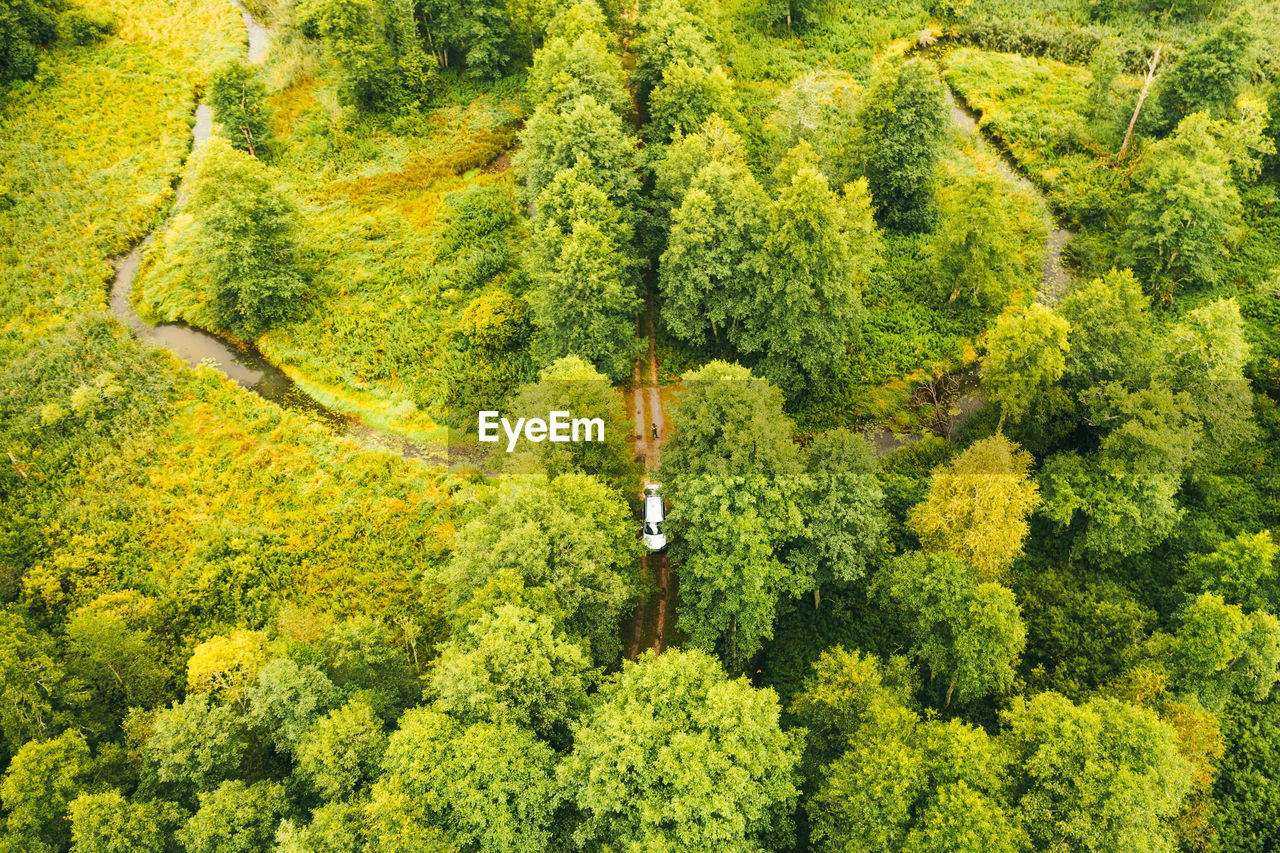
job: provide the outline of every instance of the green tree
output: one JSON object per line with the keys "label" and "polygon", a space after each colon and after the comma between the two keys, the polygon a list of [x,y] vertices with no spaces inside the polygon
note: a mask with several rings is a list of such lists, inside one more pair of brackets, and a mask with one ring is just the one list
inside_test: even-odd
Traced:
{"label": "green tree", "polygon": [[536,289],[530,299],[539,330],[533,347],[543,363],[548,364],[567,355],[580,356],[616,382],[630,374],[635,347],[634,314],[639,302],[625,256],[596,224],[578,221],[569,236],[564,239],[552,265],[535,271]]}
{"label": "green tree", "polygon": [[10,754],[30,739],[51,735],[62,716],[55,708],[55,700],[64,699],[65,672],[53,640],[20,614],[4,608],[0,613],[0,729]]}
{"label": "green tree", "polygon": [[782,593],[799,594],[811,588],[811,579],[803,578],[781,560],[781,548],[804,530],[796,500],[803,476],[798,452],[791,440],[793,425],[782,412],[781,393],[740,366],[714,362],[683,377],[687,388],[673,416],[672,437],[664,447],[661,473],[672,505],[667,524],[675,534],[671,552],[681,571],[680,621],[695,647],[721,650],[730,666],[740,668],[771,636],[777,598]]}
{"label": "green tree", "polygon": [[987,354],[981,366],[982,384],[988,398],[1000,405],[1001,417],[1017,424],[1033,412],[1061,406],[1058,383],[1066,370],[1066,357],[1070,350],[1069,325],[1059,314],[1038,303],[1003,313],[988,335]]}
{"label": "green tree", "polygon": [[937,228],[925,251],[940,293],[951,302],[962,295],[973,304],[992,309],[1002,308],[1019,285],[1031,289],[1035,281],[1030,271],[1018,256],[1019,220],[1007,203],[1005,182],[993,166],[968,174],[961,174],[941,184],[936,191],[938,214]]}
{"label": "green tree", "polygon": [[666,249],[661,258],[658,281],[661,296],[661,318],[665,326],[680,339],[697,346],[705,343],[708,327],[717,342],[729,327],[741,325],[749,316],[766,269],[762,249],[765,233],[764,213],[768,206],[765,194],[746,167],[711,160],[693,177],[679,207],[673,211]]}
{"label": "green tree", "polygon": [[1090,57],[1089,68],[1091,81],[1090,90],[1090,105],[1088,115],[1090,121],[1096,122],[1110,115],[1114,101],[1116,84],[1123,69],[1122,42],[1114,36],[1108,36],[1099,40]]}
{"label": "green tree", "polygon": [[1218,281],[1221,266],[1227,255],[1227,245],[1241,208],[1240,196],[1231,180],[1229,159],[1201,122],[1184,122],[1172,136],[1149,146],[1135,175],[1137,190],[1131,201],[1123,240],[1136,269],[1144,276],[1148,289],[1166,302],[1179,287],[1210,285]]}
{"label": "green tree", "polygon": [[584,818],[574,835],[581,845],[607,844],[624,839],[638,849],[691,853],[710,850],[747,853],[786,843],[797,796],[795,767],[799,756],[799,737],[780,728],[778,699],[772,690],[756,690],[744,679],[728,680],[716,659],[697,651],[669,650],[657,658],[648,653],[636,664],[629,663],[602,688],[600,703],[576,731],[574,751],[561,766],[560,778]]}
{"label": "green tree", "polygon": [[550,477],[572,472],[594,475],[627,495],[638,488],[639,467],[633,458],[630,441],[635,426],[625,415],[625,408],[620,393],[607,378],[582,359],[571,355],[558,359],[540,372],[538,382],[521,387],[508,408],[515,416],[546,418],[551,411],[568,411],[573,418],[600,419],[604,424],[603,441],[587,441],[563,443],[544,442],[524,447],[537,455]]}
{"label": "green tree", "polygon": [[863,729],[851,741],[848,751],[830,765],[808,805],[814,844],[816,850],[873,850],[912,853],[943,850],[956,853],[1016,853],[1024,848],[1024,839],[1005,802],[1004,769],[999,745],[982,730],[954,721],[947,723],[924,723],[914,721],[883,731]]}
{"label": "green tree", "polygon": [[1241,14],[1224,21],[1187,49],[1175,64],[1160,79],[1158,100],[1166,127],[1172,127],[1192,113],[1206,111],[1218,116],[1224,116],[1234,109],[1236,99],[1247,82],[1256,62],[1255,47],[1258,37],[1250,21]]}
{"label": "green tree", "polygon": [[320,37],[341,75],[340,96],[349,103],[368,110],[391,110],[417,106],[433,89],[432,73],[418,38],[413,5],[409,0],[300,0],[295,9],[295,20],[301,32],[310,37]]}
{"label": "green tree", "polygon": [[837,646],[823,651],[815,662],[801,689],[793,699],[789,710],[807,730],[806,755],[807,775],[811,778],[854,745],[868,731],[884,732],[913,727],[918,717],[912,700],[914,673],[908,677],[901,671],[906,662],[901,658],[893,658],[889,666],[883,666],[875,656]]}
{"label": "green tree", "polygon": [[654,217],[661,222],[666,222],[681,205],[685,195],[704,168],[712,162],[721,163],[733,175],[749,174],[745,143],[740,134],[718,115],[712,115],[697,132],[675,139],[662,151],[654,166],[654,183],[649,198]]}
{"label": "green tree", "polygon": [[697,16],[676,0],[662,0],[644,11],[639,20],[638,33],[634,43],[636,66],[631,78],[639,104],[647,104],[650,94],[664,79],[667,72],[682,62],[686,67],[709,72],[714,64],[714,49],[703,31]]}
{"label": "green tree", "polygon": [[1256,438],[1257,433],[1253,420],[1253,391],[1244,371],[1251,358],[1244,320],[1235,299],[1218,299],[1191,310],[1168,333],[1158,346],[1153,380],[1168,387],[1178,396],[1186,413],[1188,428],[1193,430],[1193,464],[1202,470],[1211,470],[1233,451]]}
{"label": "green tree", "polygon": [[381,722],[367,701],[357,697],[319,719],[299,743],[297,750],[298,770],[325,800],[346,798],[358,792],[376,776],[387,741]]}
{"label": "green tree", "polygon": [[1127,853],[1136,849],[1164,853],[1177,850],[1172,821],[1191,786],[1191,765],[1181,756],[1176,732],[1149,710],[1104,697],[1077,706],[1058,694],[1044,693],[1027,700],[1017,696],[1003,718],[1007,728],[998,739],[1010,756],[1009,770],[1015,805],[1033,849],[1066,851],[1072,853]]}
{"label": "green tree", "polygon": [[803,575],[813,578],[815,608],[820,607],[820,589],[833,583],[849,583],[861,579],[884,550],[887,527],[883,493],[877,474],[878,468],[871,445],[862,435],[841,428],[816,436],[807,454],[808,478],[799,501],[807,531],[789,557]]}
{"label": "green tree", "polygon": [[219,140],[212,140],[201,154],[189,205],[196,218],[190,254],[196,259],[196,273],[207,282],[207,299],[218,324],[238,334],[252,336],[293,314],[309,289],[299,261],[297,241],[297,210],[284,194],[273,185],[262,163]]}
{"label": "green tree", "polygon": [[929,552],[953,552],[975,569],[981,580],[999,580],[1006,566],[1019,554],[1030,529],[1029,516],[1039,503],[1038,486],[1029,477],[1032,458],[1003,435],[997,434],[974,444],[959,456],[934,471],[924,500],[911,509],[907,522]]}
{"label": "green tree", "polygon": [[300,665],[288,657],[276,657],[259,671],[256,682],[248,691],[248,718],[255,727],[266,733],[282,752],[293,753],[316,720],[338,704],[338,691],[325,674],[312,664]]}
{"label": "green tree", "polygon": [[781,130],[787,147],[793,147],[803,142],[811,146],[817,155],[818,169],[836,185],[841,185],[861,172],[864,165],[856,146],[858,131],[858,102],[863,92],[853,76],[844,71],[819,70],[797,76],[774,100],[775,110],[769,117],[769,123]]}
{"label": "green tree", "polygon": [[199,794],[200,807],[176,835],[187,853],[261,853],[272,848],[280,819],[291,809],[284,788],[278,783],[265,781],[249,784],[237,780],[225,782],[213,791]]}
{"label": "green tree", "polygon": [[952,554],[927,555],[917,552],[894,559],[876,578],[874,591],[901,620],[912,643],[912,654],[925,664],[931,680],[945,690],[944,705],[949,705],[953,696],[965,705],[985,696],[1006,694],[1012,686],[1015,668],[1025,645],[1026,632],[1012,591],[995,583],[977,583],[969,566]]}
{"label": "green tree", "polygon": [[1280,575],[1277,571],[1276,561],[1280,551],[1270,531],[1264,530],[1253,534],[1242,533],[1232,539],[1223,542],[1211,553],[1192,556],[1187,565],[1182,582],[1190,590],[1212,592],[1222,596],[1225,601],[1238,605],[1248,611],[1264,610],[1273,613],[1280,611]]}
{"label": "green tree", "polygon": [[154,802],[129,803],[118,790],[113,789],[99,793],[83,793],[70,803],[72,853],[165,853],[168,841],[167,824],[171,823],[172,815],[166,814],[163,806]]}
{"label": "green tree", "polygon": [[646,136],[651,145],[667,144],[675,135],[684,135],[697,131],[711,115],[718,115],[733,125],[741,123],[731,80],[720,65],[709,70],[678,59],[675,64],[665,70],[661,83],[652,90],[648,103],[648,121],[645,126]]}
{"label": "green tree", "polygon": [[508,723],[529,730],[559,749],[570,744],[569,727],[587,708],[587,691],[595,681],[588,650],[562,633],[548,617],[514,605],[502,605],[467,627],[465,632],[445,646],[432,671],[431,686],[436,698],[436,706],[463,723]]}
{"label": "green tree", "polygon": [[1203,593],[1189,603],[1181,615],[1181,623],[1169,642],[1166,662],[1171,685],[1175,690],[1194,696],[1209,711],[1220,712],[1233,692],[1260,701],[1266,698],[1280,678],[1280,620],[1266,612],[1258,611],[1246,615],[1239,607],[1225,603],[1222,598],[1212,593]]}
{"label": "green tree", "polygon": [[587,475],[566,474],[551,480],[539,475],[505,478],[499,485],[495,501],[462,529],[456,538],[454,555],[447,570],[446,608],[458,631],[499,602],[526,603],[538,611],[552,616],[570,637],[588,640],[595,663],[612,663],[620,650],[617,628],[623,613],[631,611],[639,592],[638,566],[639,550],[632,513],[621,496]]}
{"label": "green tree", "polygon": [[622,117],[631,110],[630,98],[624,83],[624,74],[620,59],[613,49],[609,36],[602,29],[585,32],[571,41],[559,36],[549,38],[535,56],[529,79],[528,92],[533,104],[549,104],[552,108],[562,108],[584,95],[592,96],[597,103],[606,105]]}
{"label": "green tree", "polygon": [[222,127],[222,132],[233,147],[257,157],[258,150],[271,140],[270,116],[266,102],[266,87],[258,77],[254,68],[239,60],[232,60],[215,70],[209,81],[209,100],[216,118]]}
{"label": "green tree", "polygon": [[346,694],[359,693],[385,722],[394,721],[404,709],[419,704],[423,685],[404,642],[383,623],[366,614],[358,614],[334,625],[325,632],[319,644],[324,660],[323,669],[330,680]]}
{"label": "green tree", "polygon": [[146,768],[166,790],[185,802],[193,803],[197,793],[210,790],[236,773],[248,748],[248,742],[240,716],[233,705],[212,705],[207,694],[198,694],[157,713],[152,725],[152,732],[141,749]]}
{"label": "green tree", "polygon": [[0,85],[8,84],[12,81],[34,77],[38,66],[39,49],[51,45],[58,36],[57,10],[60,4],[41,2],[37,0],[6,0],[0,7]]}
{"label": "green tree", "polygon": [[1272,840],[1280,835],[1280,779],[1273,771],[1280,758],[1280,697],[1274,695],[1260,702],[1238,696],[1230,700],[1221,717],[1225,749],[1213,778],[1214,827],[1217,832],[1220,849],[1253,853],[1265,853]]}
{"label": "green tree", "polygon": [[[445,67],[450,64],[450,50],[459,55],[466,70],[467,76],[486,79],[497,79],[512,60],[513,28],[507,4],[488,0],[425,0],[421,6],[431,40]],[[404,3],[411,15],[415,5]]]}
{"label": "green tree", "polygon": [[874,141],[874,151],[868,164],[868,178],[881,223],[888,227],[907,232],[930,231],[934,218],[935,172],[940,159],[948,123],[943,87],[932,64],[922,60],[911,60],[902,65],[890,87],[875,89],[867,96],[875,99],[868,111],[868,137]]}
{"label": "green tree", "polygon": [[65,850],[70,840],[69,803],[76,797],[91,768],[89,749],[83,736],[71,729],[50,740],[28,742],[15,752],[0,783],[0,799],[7,813],[5,831],[35,847],[43,843],[56,850]]}
{"label": "green tree", "polygon": [[581,164],[585,176],[603,191],[614,204],[624,211],[634,207],[639,187],[635,169],[637,155],[636,140],[629,132],[622,117],[588,93],[562,106],[546,103],[538,106],[528,120],[521,135],[521,148],[513,159],[513,166],[525,185],[525,198],[533,202],[559,172]]}
{"label": "green tree", "polygon": [[553,823],[561,801],[554,774],[554,755],[551,748],[523,729],[509,724],[479,723],[464,727],[445,714],[419,707],[406,713],[390,738],[384,762],[384,773],[373,793],[374,824],[378,826],[431,827],[446,831],[461,853],[537,853],[551,849]]}
{"label": "green tree", "polygon": [[[310,822],[303,827],[288,817],[282,821],[277,831],[275,853],[349,853],[373,849],[381,851],[388,850],[389,846],[369,847],[366,842],[369,821],[365,812],[366,802],[331,801],[313,810]],[[420,853],[436,853],[437,849],[431,846],[426,838],[420,838]]]}
{"label": "green tree", "polygon": [[879,256],[879,238],[872,215],[871,200],[864,181],[848,185],[841,197],[829,190],[825,178],[811,166],[812,151],[798,148],[779,166],[779,188],[767,215],[767,235],[763,246],[766,274],[754,306],[736,343],[742,353],[760,353],[759,373],[792,394],[827,376],[840,364],[853,345],[862,314],[861,293]]}
{"label": "green tree", "polygon": [[1107,383],[1138,384],[1146,379],[1151,369],[1150,355],[1154,346],[1154,324],[1149,302],[1131,271],[1112,271],[1072,290],[1062,301],[1058,310],[1069,326],[1068,344],[1066,348],[1063,385],[1077,393],[1087,393]]}

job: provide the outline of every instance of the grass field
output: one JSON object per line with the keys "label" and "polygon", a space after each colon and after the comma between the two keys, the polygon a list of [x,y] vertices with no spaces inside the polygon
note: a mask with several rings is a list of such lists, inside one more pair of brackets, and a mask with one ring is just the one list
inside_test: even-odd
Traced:
{"label": "grass field", "polygon": [[49,332],[81,312],[105,307],[111,268],[106,259],[127,250],[159,220],[172,201],[172,187],[188,151],[195,95],[212,63],[239,50],[243,31],[233,7],[219,0],[193,2],[98,0],[94,5],[114,12],[121,23],[118,35],[99,46],[58,48],[36,79],[8,91],[0,124],[0,348],[12,352],[25,346],[33,336]]}
{"label": "grass field", "polygon": [[[0,597],[63,616],[103,595],[138,590],[160,603],[158,628],[177,638],[192,625],[263,625],[286,600],[318,608],[404,614],[431,625],[434,597],[424,580],[452,537],[448,493],[459,481],[421,463],[363,449],[236,387],[211,369],[186,370],[164,352],[143,347],[103,313],[114,257],[166,216],[188,147],[192,109],[209,66],[243,50],[240,18],[225,1],[109,3],[121,21],[119,35],[98,46],[65,50],[41,77],[10,92],[0,122],[0,254],[0,409],[6,412],[0,438],[17,461],[4,471],[0,491]],[[74,436],[96,424],[101,437],[86,445]]]}
{"label": "grass field", "polygon": [[[466,84],[455,83],[439,106],[422,117],[390,127],[373,117],[355,118],[339,107],[318,69],[322,64],[286,42],[281,57],[266,73],[281,86],[272,96],[277,141],[269,159],[278,181],[299,201],[303,216],[302,238],[312,277],[313,295],[301,317],[271,329],[255,341],[262,352],[323,403],[381,428],[423,440],[443,438],[438,422],[450,377],[442,364],[467,303],[494,277],[503,285],[518,253],[519,231],[510,233],[508,265],[483,281],[452,274],[449,259],[438,257],[437,245],[448,226],[451,195],[473,188],[511,186],[510,173],[494,162],[513,144],[522,109],[517,85],[481,92]],[[154,320],[180,320],[217,331],[216,323],[206,308],[202,283],[193,278],[186,244],[191,225],[189,212],[179,210],[172,226],[153,247],[134,293],[141,316]]]}

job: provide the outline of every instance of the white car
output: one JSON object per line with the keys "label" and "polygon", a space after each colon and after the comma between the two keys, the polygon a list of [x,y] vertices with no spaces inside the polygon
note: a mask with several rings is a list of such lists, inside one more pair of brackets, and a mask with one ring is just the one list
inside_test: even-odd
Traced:
{"label": "white car", "polygon": [[643,525],[642,529],[644,545],[651,551],[662,551],[667,545],[667,538],[663,529],[665,518],[665,506],[661,493],[661,484],[646,484],[643,511]]}

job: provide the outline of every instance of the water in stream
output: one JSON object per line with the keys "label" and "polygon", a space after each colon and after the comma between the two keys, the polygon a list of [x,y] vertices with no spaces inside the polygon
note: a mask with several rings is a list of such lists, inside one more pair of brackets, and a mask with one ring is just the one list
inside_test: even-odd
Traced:
{"label": "water in stream", "polygon": [[[205,331],[180,323],[149,324],[140,318],[131,304],[131,295],[144,250],[154,240],[155,231],[125,255],[115,260],[116,274],[109,293],[111,311],[143,341],[167,349],[190,366],[209,365],[242,387],[284,408],[302,413],[324,424],[337,433],[403,456],[445,462],[447,454],[444,445],[428,445],[377,430],[354,418],[329,409],[305,393],[282,371],[251,348],[233,344]],[[269,44],[269,31],[238,3],[232,0],[244,18],[249,42],[248,55],[251,63],[262,64]],[[196,109],[191,154],[196,154],[212,135],[213,118],[210,106],[202,103]],[[177,186],[176,197],[179,202],[186,197],[185,180]]]}

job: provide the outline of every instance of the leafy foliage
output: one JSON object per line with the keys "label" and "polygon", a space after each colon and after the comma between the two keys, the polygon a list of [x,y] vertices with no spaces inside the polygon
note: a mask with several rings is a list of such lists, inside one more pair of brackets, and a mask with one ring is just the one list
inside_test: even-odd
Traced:
{"label": "leafy foliage", "polygon": [[[728,680],[716,660],[703,652],[670,650],[656,658],[648,654],[605,683],[601,701],[576,732],[574,751],[562,766],[561,775],[585,819],[574,835],[582,843],[625,838],[651,849],[693,852],[714,847],[743,853],[786,840],[797,794],[794,772],[799,750],[795,735],[781,731],[776,695],[754,689],[743,679]],[[678,766],[682,771],[674,777],[657,769]]]}
{"label": "leafy foliage", "polygon": [[294,314],[308,286],[296,251],[296,209],[274,185],[258,161],[214,140],[202,155],[190,203],[198,213],[191,247],[199,259],[199,271],[207,279],[207,295],[218,323],[240,334],[252,335]]}

